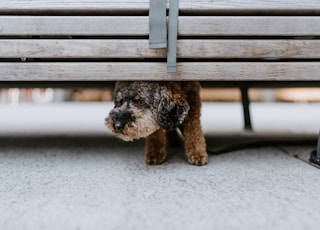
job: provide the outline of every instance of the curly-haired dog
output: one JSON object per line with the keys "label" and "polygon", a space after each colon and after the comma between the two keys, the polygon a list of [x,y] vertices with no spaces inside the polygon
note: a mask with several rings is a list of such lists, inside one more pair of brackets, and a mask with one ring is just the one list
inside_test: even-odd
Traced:
{"label": "curly-haired dog", "polygon": [[105,120],[106,126],[121,139],[126,141],[130,141],[141,138],[146,138],[145,157],[146,164],[160,164],[164,162],[166,157],[166,131],[170,131],[179,128],[183,129],[185,152],[189,163],[193,165],[204,165],[208,162],[208,158],[206,150],[206,144],[201,127],[200,120],[200,112],[201,102],[199,94],[200,84],[197,82],[161,82],[139,81],[128,82],[120,81],[115,84],[114,97],[115,107],[110,111],[109,115]]}

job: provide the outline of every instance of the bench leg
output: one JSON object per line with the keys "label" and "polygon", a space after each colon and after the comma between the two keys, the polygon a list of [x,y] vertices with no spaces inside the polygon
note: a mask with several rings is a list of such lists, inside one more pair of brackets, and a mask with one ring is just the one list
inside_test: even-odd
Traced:
{"label": "bench leg", "polygon": [[242,101],[244,117],[244,128],[245,130],[252,131],[252,126],[250,114],[250,110],[249,106],[250,102],[248,95],[248,87],[246,86],[242,86],[240,87],[241,93]]}
{"label": "bench leg", "polygon": [[320,133],[319,131],[318,141],[316,150],[315,150],[311,152],[309,161],[313,164],[317,166],[320,166]]}

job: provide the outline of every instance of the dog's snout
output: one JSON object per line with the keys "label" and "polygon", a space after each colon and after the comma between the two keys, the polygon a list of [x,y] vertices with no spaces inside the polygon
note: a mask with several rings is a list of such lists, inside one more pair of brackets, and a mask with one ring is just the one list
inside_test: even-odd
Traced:
{"label": "dog's snout", "polygon": [[124,124],[119,121],[118,121],[113,124],[115,125],[113,125],[116,132],[121,132],[124,128]]}
{"label": "dog's snout", "polygon": [[135,120],[131,113],[132,112],[124,111],[126,112],[122,112],[114,113],[112,117],[113,123],[113,125],[114,131],[119,133],[121,132],[125,129],[126,125],[130,125]]}

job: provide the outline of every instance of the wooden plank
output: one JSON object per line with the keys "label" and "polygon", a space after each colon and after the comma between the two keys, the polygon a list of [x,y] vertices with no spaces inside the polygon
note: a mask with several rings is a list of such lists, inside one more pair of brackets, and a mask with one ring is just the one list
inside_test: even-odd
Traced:
{"label": "wooden plank", "polygon": [[[0,16],[0,36],[29,35],[49,35],[54,36],[58,35],[91,36],[148,36],[149,32],[148,17],[121,17],[89,16],[85,17],[77,16],[72,17],[64,16]],[[180,17],[178,30],[179,36],[315,36],[320,35],[320,16],[306,17],[284,17],[274,16],[265,17],[245,16],[241,17],[229,16],[212,17],[206,16],[201,16],[197,17]]]}
{"label": "wooden plank", "polygon": [[[144,40],[128,39],[124,40],[116,39],[107,40],[99,39],[70,39],[66,40],[62,39],[0,39],[0,58],[100,58],[166,58],[166,49],[148,49],[149,40]],[[178,40],[177,48],[177,54],[178,58],[216,59],[231,58],[243,59],[246,58],[257,58],[261,59],[265,58],[306,59],[320,58],[320,40],[225,40],[217,40],[213,39],[197,40]]]}
{"label": "wooden plank", "polygon": [[217,39],[210,40],[178,40],[178,48],[177,53],[179,58],[197,58],[224,59],[228,58],[243,59],[305,59],[320,58],[320,40],[287,40],[283,39],[279,40],[258,40],[250,39],[246,40],[240,39],[223,39],[225,40]]}
{"label": "wooden plank", "polygon": [[149,49],[149,41],[145,39],[141,40],[133,39],[68,39],[13,39],[0,39],[0,58],[19,58],[23,57],[28,58],[166,58],[166,49]]}
{"label": "wooden plank", "polygon": [[260,36],[294,36],[298,35],[305,36],[313,36],[316,34],[320,34],[320,29],[319,24],[320,17],[281,17],[277,16],[271,17],[253,17],[245,16],[243,17],[182,17],[179,21],[179,35],[184,36]]}
{"label": "wooden plank", "polygon": [[[39,12],[44,14],[58,12],[72,13],[73,12],[90,12],[94,13],[99,12],[107,14],[107,13],[128,11],[139,12],[148,12],[149,0],[66,0],[40,0],[1,0],[0,5],[0,13],[35,13]],[[291,13],[308,14],[318,14],[320,11],[320,2],[317,0],[244,0],[241,1],[237,0],[196,0],[180,0],[180,9],[181,13],[195,13],[199,12],[222,13],[236,13],[240,14],[251,13],[283,13],[287,12]]]}
{"label": "wooden plank", "polygon": [[185,80],[218,81],[316,81],[320,80],[320,62],[182,62],[177,64],[177,73],[167,73],[167,68],[166,63],[149,62],[109,62],[105,63],[101,62],[73,62],[67,63],[63,62],[41,63],[15,63],[0,63],[1,81],[103,81],[126,80],[172,80],[176,81]]}
{"label": "wooden plank", "polygon": [[73,17],[63,16],[3,16],[0,19],[0,35],[43,35],[72,35],[77,36],[81,35],[92,36],[128,36],[132,35],[139,36],[147,36],[149,32],[148,17],[96,17],[90,16],[86,17],[76,16]]}

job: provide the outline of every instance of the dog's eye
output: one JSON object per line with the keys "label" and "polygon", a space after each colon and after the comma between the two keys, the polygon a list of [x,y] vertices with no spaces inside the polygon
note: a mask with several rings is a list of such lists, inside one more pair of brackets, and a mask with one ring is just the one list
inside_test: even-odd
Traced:
{"label": "dog's eye", "polygon": [[123,101],[125,100],[121,99],[119,100],[118,100],[116,104],[118,105],[116,106],[120,106],[125,102]]}
{"label": "dog's eye", "polygon": [[145,105],[145,100],[143,99],[136,99],[132,102],[134,102],[134,104],[141,106]]}

